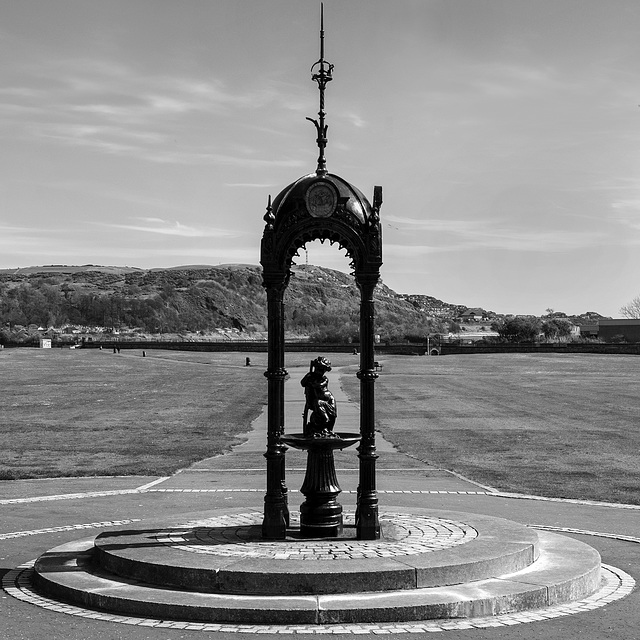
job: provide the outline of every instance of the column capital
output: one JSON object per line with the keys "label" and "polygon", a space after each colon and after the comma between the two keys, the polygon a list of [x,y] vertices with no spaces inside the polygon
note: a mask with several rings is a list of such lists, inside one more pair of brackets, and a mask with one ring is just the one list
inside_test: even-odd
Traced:
{"label": "column capital", "polygon": [[284,271],[263,269],[263,286],[268,292],[273,291],[283,294],[289,282],[291,274],[289,270]]}
{"label": "column capital", "polygon": [[373,286],[374,287],[378,282],[380,278],[379,270],[376,269],[375,271],[365,271],[367,272],[360,271],[355,273],[355,280],[359,287]]}
{"label": "column capital", "polygon": [[273,370],[268,370],[264,372],[264,376],[269,380],[284,380],[288,375],[287,369],[282,368],[278,368]]}

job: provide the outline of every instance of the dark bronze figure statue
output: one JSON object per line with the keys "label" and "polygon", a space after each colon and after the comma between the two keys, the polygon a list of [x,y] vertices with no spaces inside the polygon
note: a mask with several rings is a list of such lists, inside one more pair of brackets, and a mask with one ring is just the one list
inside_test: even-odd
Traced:
{"label": "dark bronze figure statue", "polygon": [[306,402],[303,414],[303,434],[308,437],[338,437],[332,434],[337,416],[337,410],[335,398],[328,388],[328,379],[325,374],[331,370],[331,363],[327,358],[319,357],[311,361],[309,373],[304,376],[301,383],[305,390],[305,396]]}

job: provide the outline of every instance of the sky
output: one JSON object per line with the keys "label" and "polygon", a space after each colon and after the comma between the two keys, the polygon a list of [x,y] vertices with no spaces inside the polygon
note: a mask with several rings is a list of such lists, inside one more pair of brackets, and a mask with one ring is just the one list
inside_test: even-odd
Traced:
{"label": "sky", "polygon": [[[619,318],[619,308],[640,293],[640,1],[629,0],[325,0],[325,58],[336,66],[325,95],[328,128],[327,167],[373,198],[373,185],[383,185],[383,282],[398,292],[431,295],[447,301],[504,313],[541,315],[549,308],[571,314],[591,311]],[[0,269],[53,264],[100,264],[148,268],[198,264],[257,263],[267,198],[316,168],[315,127],[304,118],[317,116],[318,92],[309,70],[319,56],[320,1],[298,0],[2,0],[0,12]],[[308,262],[348,271],[348,260],[336,247],[308,244]]]}

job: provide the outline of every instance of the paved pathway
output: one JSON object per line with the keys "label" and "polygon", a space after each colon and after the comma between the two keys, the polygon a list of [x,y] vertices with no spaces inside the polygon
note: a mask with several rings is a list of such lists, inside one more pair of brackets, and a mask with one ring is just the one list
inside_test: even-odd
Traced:
{"label": "paved pathway", "polygon": [[[0,571],[8,588],[14,588],[17,568],[53,546],[133,522],[172,516],[187,516],[234,507],[261,510],[264,493],[264,457],[266,421],[264,415],[257,419],[245,442],[226,455],[205,460],[169,478],[148,477],[64,479],[0,482]],[[530,613],[477,621],[395,625],[357,625],[318,629],[305,627],[245,628],[238,625],[199,625],[106,616],[40,601],[37,607],[27,587],[16,593],[27,602],[0,591],[0,637],[4,640],[83,640],[215,638],[247,637],[247,633],[278,637],[285,634],[313,638],[321,631],[334,637],[423,634],[438,631],[447,639],[533,639],[538,638],[640,640],[640,596],[637,589],[623,599],[587,604],[580,609],[568,607],[545,619]],[[640,580],[640,508],[502,494],[404,455],[379,435],[378,483],[381,511],[409,510],[413,507],[441,508],[503,517],[535,527],[568,533],[599,549],[605,563],[621,571],[625,589],[630,590],[633,579]],[[335,457],[342,490],[340,501],[347,512],[354,509],[357,480],[357,451],[349,448]],[[305,370],[290,369],[291,378],[286,385],[286,423],[289,432],[300,431],[304,401],[299,381]],[[339,405],[338,431],[358,431],[358,410],[338,387],[339,370],[334,370],[330,385]],[[298,491],[304,475],[304,453],[289,450],[287,476],[292,509],[303,499]]]}

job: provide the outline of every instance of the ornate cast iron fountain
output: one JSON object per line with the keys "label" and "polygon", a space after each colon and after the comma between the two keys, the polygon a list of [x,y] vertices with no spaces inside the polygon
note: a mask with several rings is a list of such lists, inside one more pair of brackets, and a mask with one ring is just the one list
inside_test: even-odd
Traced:
{"label": "ornate cast iron fountain", "polygon": [[[334,500],[340,489],[330,476],[334,449],[343,448],[358,441],[359,475],[356,514],[356,529],[359,540],[380,538],[376,481],[375,411],[374,384],[377,377],[374,365],[374,289],[379,279],[382,262],[382,241],[379,214],[382,203],[382,187],[374,187],[373,204],[355,187],[340,177],[327,171],[325,155],[327,132],[324,94],[334,67],[324,59],[324,24],[321,16],[320,58],[312,67],[312,80],[317,82],[320,95],[320,107],[317,120],[308,118],[316,127],[319,155],[315,172],[300,178],[285,188],[272,202],[269,196],[261,247],[261,264],[263,268],[263,282],[267,295],[268,333],[268,366],[265,375],[268,380],[267,445],[267,483],[262,530],[264,538],[285,539],[289,516],[285,468],[286,445],[304,448],[302,440],[318,440],[318,445],[307,448],[309,459],[303,492],[306,497],[301,516],[302,525],[309,535],[338,535],[341,528],[341,508]],[[357,376],[360,381],[360,434],[333,434],[333,422],[328,433],[313,438],[315,428],[325,419],[312,413],[303,434],[285,435],[284,410],[285,359],[284,322],[284,294],[289,281],[293,257],[306,243],[317,239],[338,244],[349,256],[355,279],[360,292],[360,366]],[[317,361],[309,375],[318,375],[323,365]]]}

